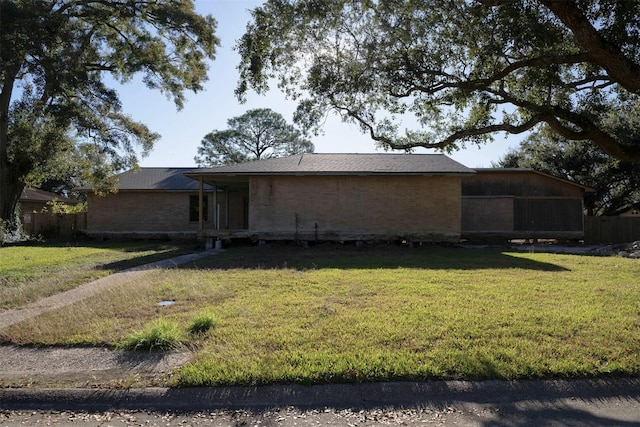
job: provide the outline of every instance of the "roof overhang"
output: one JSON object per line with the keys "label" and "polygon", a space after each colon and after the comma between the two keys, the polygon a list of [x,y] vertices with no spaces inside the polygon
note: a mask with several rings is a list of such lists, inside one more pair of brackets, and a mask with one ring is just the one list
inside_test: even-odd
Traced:
{"label": "roof overhang", "polygon": [[195,171],[191,172],[186,172],[185,176],[197,180],[202,179],[203,183],[218,187],[233,188],[247,188],[250,178],[255,177],[394,177],[403,176],[407,177],[424,176],[430,176],[434,177],[438,176],[461,177],[474,175],[476,173],[461,173],[457,172],[453,173],[440,172],[422,173],[395,173],[373,172],[278,172],[230,173],[200,172]]}

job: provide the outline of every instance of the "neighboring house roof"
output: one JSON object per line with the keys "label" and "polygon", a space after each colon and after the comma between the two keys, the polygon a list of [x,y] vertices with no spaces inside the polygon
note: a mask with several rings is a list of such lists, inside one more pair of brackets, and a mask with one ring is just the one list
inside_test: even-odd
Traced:
{"label": "neighboring house roof", "polygon": [[194,177],[206,175],[351,175],[440,175],[444,174],[461,175],[472,175],[474,171],[444,155],[438,154],[328,154],[309,153],[285,157],[268,159],[210,168],[193,169],[185,174]]}
{"label": "neighboring house roof", "polygon": [[566,179],[562,178],[546,173],[538,171],[532,168],[476,168],[474,169],[478,174],[489,173],[495,173],[512,174],[516,173],[523,174],[535,174],[539,175],[571,185],[581,188],[584,192],[594,192],[594,189]]}
{"label": "neighboring house roof", "polygon": [[629,206],[620,210],[616,213],[613,214],[615,215],[638,215],[640,211],[640,202],[635,202]]}
{"label": "neighboring house roof", "polygon": [[[194,168],[175,168],[147,167],[130,170],[122,173],[118,175],[119,181],[117,189],[120,191],[134,190],[141,191],[149,191],[153,190],[162,191],[199,191],[198,182],[185,176],[184,173]],[[87,187],[83,187],[82,190],[91,190]],[[211,189],[208,185],[204,189]]]}
{"label": "neighboring house roof", "polygon": [[34,202],[45,203],[51,201],[56,201],[69,204],[76,204],[80,202],[74,199],[68,198],[55,193],[50,192],[38,189],[28,189],[24,189],[20,197],[20,202]]}

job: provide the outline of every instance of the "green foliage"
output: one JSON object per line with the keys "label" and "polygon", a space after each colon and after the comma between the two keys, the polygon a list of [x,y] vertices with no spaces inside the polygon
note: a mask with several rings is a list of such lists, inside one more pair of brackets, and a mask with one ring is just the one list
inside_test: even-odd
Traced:
{"label": "green foliage", "polygon": [[124,113],[117,93],[106,85],[109,78],[125,83],[138,74],[149,88],[160,90],[173,100],[178,108],[182,108],[186,90],[199,91],[207,77],[207,59],[213,59],[218,40],[214,34],[216,23],[212,16],[198,16],[192,0],[164,0],[145,2],[132,0],[82,1],[0,0],[0,118],[0,196],[0,218],[9,220],[22,186],[57,178],[68,180],[71,175],[106,192],[112,188],[114,172],[137,165],[138,153],[145,155],[160,136]]}
{"label": "green foliage", "polygon": [[169,350],[177,345],[182,339],[182,334],[179,328],[176,324],[165,319],[160,318],[148,325],[145,329],[133,332],[124,342],[122,346],[125,350],[140,351]]}
{"label": "green foliage", "polygon": [[200,166],[211,166],[238,163],[249,161],[310,152],[314,151],[314,145],[303,136],[279,114],[269,109],[253,109],[240,116],[227,120],[229,129],[221,131],[214,131],[206,135],[201,142],[195,161]]}
{"label": "green foliage", "polygon": [[508,153],[495,164],[500,167],[532,168],[559,177],[574,181],[591,188],[596,191],[585,193],[585,207],[591,215],[616,215],[640,202],[640,163],[634,163],[622,162],[604,153],[585,141],[573,141],[562,138],[547,131],[542,131],[533,134],[520,144],[519,148]]}
{"label": "green foliage", "polygon": [[23,242],[29,239],[29,237],[25,232],[23,228],[19,210],[16,210],[13,221],[7,221],[0,219],[0,247],[6,244],[13,243]]}
{"label": "green foliage", "polygon": [[79,203],[75,205],[72,205],[55,200],[47,202],[44,212],[45,210],[54,214],[74,214],[86,212],[87,208],[87,203]]}
{"label": "green foliage", "polygon": [[450,150],[489,141],[496,132],[522,133],[544,124],[567,139],[588,140],[615,157],[640,162],[640,126],[612,122],[619,111],[638,109],[640,88],[640,3],[605,0],[583,1],[520,0],[510,1],[477,0],[425,1],[398,0],[360,1],[342,0],[329,2],[269,0],[252,11],[252,19],[237,46],[241,55],[240,78],[236,92],[241,101],[250,88],[263,93],[273,80],[300,104],[295,118],[307,128],[319,130],[327,111],[335,111],[345,120],[357,124],[383,148],[406,150],[422,147]]}

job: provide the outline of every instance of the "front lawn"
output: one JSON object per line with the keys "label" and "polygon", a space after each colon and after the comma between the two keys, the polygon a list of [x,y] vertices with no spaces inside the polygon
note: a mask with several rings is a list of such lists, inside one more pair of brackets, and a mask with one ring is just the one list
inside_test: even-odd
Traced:
{"label": "front lawn", "polygon": [[[1,331],[0,336],[6,342],[22,344],[70,344],[118,346],[158,324],[170,325],[175,342],[198,349],[196,359],[173,376],[173,385],[184,386],[396,380],[579,377],[640,374],[640,261],[613,257],[596,257],[461,249],[382,247],[357,248],[328,245],[304,249],[295,247],[236,248],[178,270],[152,272],[146,278],[84,302]],[[211,327],[197,333],[189,332],[202,312],[211,317]],[[175,305],[159,306],[158,301],[175,301]]]}
{"label": "front lawn", "polygon": [[184,253],[186,248],[156,242],[116,243],[101,243],[81,242],[76,244],[62,245],[46,245],[10,246],[0,248],[0,309],[20,306],[36,300],[80,285],[87,282],[107,275],[116,271]]}

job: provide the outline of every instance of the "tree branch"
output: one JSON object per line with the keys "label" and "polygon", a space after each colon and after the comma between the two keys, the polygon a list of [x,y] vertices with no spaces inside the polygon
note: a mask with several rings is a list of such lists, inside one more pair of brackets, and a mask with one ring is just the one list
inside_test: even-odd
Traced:
{"label": "tree branch", "polygon": [[481,79],[477,81],[486,85],[502,79],[506,77],[513,72],[519,69],[530,67],[538,67],[545,68],[551,65],[574,64],[593,61],[593,56],[589,53],[578,53],[580,54],[568,55],[543,56],[515,62],[506,67],[498,72],[493,76],[487,79]]}
{"label": "tree branch", "polygon": [[[512,97],[502,89],[493,93],[501,97],[514,105],[524,108],[535,113],[557,133],[569,140],[590,140],[601,148],[606,153],[621,160],[636,162],[640,161],[640,143],[634,145],[622,144],[595,124],[591,118],[584,114],[574,112],[556,105],[545,106],[541,106],[529,101],[520,100]],[[576,126],[579,130],[573,129],[563,124],[561,119]]]}
{"label": "tree branch", "polygon": [[[503,79],[513,72],[523,68],[532,67],[543,68],[547,68],[551,65],[570,64],[576,64],[590,61],[593,57],[588,53],[579,53],[581,54],[548,56],[533,58],[515,62],[500,70],[490,77],[483,79],[474,79],[466,81],[459,81],[449,82],[437,81],[428,86],[412,84],[403,91],[398,91],[390,90],[389,94],[394,97],[399,98],[409,97],[415,92],[419,92],[427,94],[434,94],[443,90],[458,87],[470,89],[481,89]],[[453,75],[445,73],[433,71],[428,71],[428,74],[435,76],[451,79],[457,79]]]}
{"label": "tree branch", "polygon": [[404,150],[418,147],[434,149],[443,149],[461,139],[503,131],[513,134],[517,134],[525,132],[529,130],[539,123],[544,122],[543,115],[534,116],[526,122],[519,125],[514,125],[506,123],[485,126],[480,128],[466,129],[455,132],[446,138],[440,141],[432,143],[422,142],[413,142],[401,144],[386,136],[377,134],[372,124],[361,116],[358,112],[347,107],[334,105],[337,109],[344,112],[350,117],[357,121],[360,125],[368,131],[370,136],[374,141],[379,142],[395,150]]}
{"label": "tree branch", "polygon": [[640,66],[625,56],[619,47],[606,40],[594,27],[574,1],[560,0],[538,0],[544,5],[566,25],[573,33],[577,41],[585,50],[593,55],[592,61],[599,65],[624,88],[634,93],[640,93]]}

